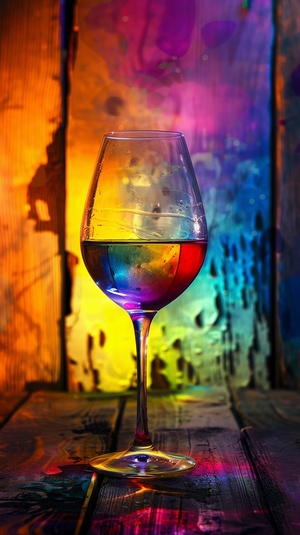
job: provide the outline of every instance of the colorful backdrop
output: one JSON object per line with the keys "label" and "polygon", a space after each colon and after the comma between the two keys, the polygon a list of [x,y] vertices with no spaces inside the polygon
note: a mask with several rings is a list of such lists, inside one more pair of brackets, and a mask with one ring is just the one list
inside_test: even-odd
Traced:
{"label": "colorful backdrop", "polygon": [[300,387],[299,209],[300,167],[299,130],[299,52],[300,14],[298,0],[185,0],[102,0],[67,0],[20,0],[0,3],[1,86],[0,119],[0,223],[1,233],[0,256],[0,389],[68,388],[75,390],[123,390],[135,385],[135,350],[130,318],[102,295],[84,270],[79,247],[79,229],[84,200],[103,133],[111,129],[150,128],[182,130],[186,136],[203,196],[209,224],[209,251],[201,274],[186,293],[157,316],[152,329],[149,352],[149,384],[155,387],[181,387],[186,384],[224,384],[265,388],[271,386]]}
{"label": "colorful backdrop", "polygon": [[271,55],[273,39],[272,4],[270,0],[243,2],[236,0],[188,0],[184,2],[171,0],[111,0],[107,3],[96,0],[80,0],[78,6],[79,40],[71,91],[68,142],[67,222],[68,250],[76,266],[71,311],[68,317],[68,357],[71,389],[126,389],[135,382],[135,347],[130,321],[124,312],[102,295],[85,271],[79,251],[79,225],[85,197],[102,136],[106,131],[128,129],[165,129],[182,131],[186,137],[202,193],[209,225],[209,247],[205,264],[198,278],[184,295],[157,315],[151,331],[149,354],[149,383],[154,387],[180,387],[186,384],[220,384],[227,381],[238,386],[254,385],[264,387],[269,386],[270,356],[270,289],[271,265],[270,242]]}

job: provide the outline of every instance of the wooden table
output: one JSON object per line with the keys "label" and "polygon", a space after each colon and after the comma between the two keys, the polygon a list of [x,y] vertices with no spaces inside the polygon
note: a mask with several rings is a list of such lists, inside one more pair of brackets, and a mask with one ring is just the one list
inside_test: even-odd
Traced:
{"label": "wooden table", "polygon": [[154,443],[163,449],[190,455],[196,459],[197,465],[193,472],[179,478],[148,482],[102,478],[90,469],[88,460],[91,456],[114,449],[126,448],[132,437],[135,421],[135,396],[129,393],[119,395],[73,394],[57,392],[16,393],[2,394],[0,405],[0,534],[44,534],[157,535],[230,534],[300,534],[300,392],[273,391],[266,394],[246,390],[230,393],[224,388],[194,388],[180,393],[150,394],[148,404],[150,429]]}

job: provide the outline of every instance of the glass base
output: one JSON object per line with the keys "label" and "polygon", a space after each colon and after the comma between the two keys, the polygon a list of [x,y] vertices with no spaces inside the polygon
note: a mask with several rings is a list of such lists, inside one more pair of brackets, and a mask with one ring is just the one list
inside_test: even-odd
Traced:
{"label": "glass base", "polygon": [[175,454],[164,453],[156,449],[152,446],[149,447],[131,448],[123,452],[109,453],[95,457],[90,460],[90,466],[103,475],[114,477],[129,478],[142,478],[146,479],[165,478],[169,478],[185,474],[193,469],[196,463],[192,458]]}

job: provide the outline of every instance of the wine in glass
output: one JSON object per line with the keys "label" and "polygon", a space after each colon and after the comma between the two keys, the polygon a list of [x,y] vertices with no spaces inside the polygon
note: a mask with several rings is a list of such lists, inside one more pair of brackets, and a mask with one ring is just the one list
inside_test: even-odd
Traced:
{"label": "wine in glass", "polygon": [[[137,415],[135,435],[132,444],[126,451],[109,453],[91,459],[90,465],[103,474],[120,477],[143,478],[169,477],[183,474],[195,467],[195,461],[189,457],[160,451],[153,445],[148,429],[147,407],[146,366],[147,343],[150,324],[157,312],[184,292],[196,277],[204,261],[207,245],[207,228],[204,210],[198,185],[183,134],[177,132],[159,131],[122,131],[105,134],[99,153],[84,210],[81,228],[81,251],[88,272],[99,288],[112,300],[125,310],[132,319],[135,334],[137,357]],[[122,355],[113,356],[118,360]]]}

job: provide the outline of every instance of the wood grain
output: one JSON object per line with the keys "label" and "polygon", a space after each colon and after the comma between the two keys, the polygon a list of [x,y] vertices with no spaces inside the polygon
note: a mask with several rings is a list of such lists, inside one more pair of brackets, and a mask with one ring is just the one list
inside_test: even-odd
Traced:
{"label": "wood grain", "polygon": [[0,431],[0,533],[58,533],[64,535],[75,532],[77,524],[81,518],[81,509],[85,503],[86,492],[91,482],[92,473],[88,465],[89,457],[104,452],[108,449],[112,439],[112,434],[118,413],[118,399],[100,399],[96,396],[88,399],[83,396],[58,393],[35,393],[12,417]]}
{"label": "wood grain", "polygon": [[244,438],[248,446],[251,457],[263,489],[263,493],[268,505],[273,520],[273,524],[277,527],[278,533],[285,535],[298,535],[300,530],[300,504],[299,500],[300,492],[300,471],[299,467],[300,447],[300,435],[299,428],[292,430],[279,430],[273,431],[250,428],[245,428],[243,432]]}
{"label": "wood grain", "polygon": [[0,225],[1,231],[0,254],[0,291],[1,299],[0,322],[0,390],[21,390],[31,383],[59,383],[62,389],[61,349],[63,324],[62,311],[62,294],[64,219],[64,153],[62,115],[60,30],[60,3],[56,0],[16,0],[16,2],[0,2],[1,69],[0,74],[1,100],[0,111],[0,173],[1,177],[0,200]]}
{"label": "wood grain", "polygon": [[12,415],[21,405],[27,398],[29,394],[25,392],[19,392],[10,391],[6,392],[0,392],[0,428]]}
{"label": "wood grain", "polygon": [[235,405],[245,426],[243,435],[253,467],[261,484],[262,491],[270,511],[273,523],[277,528],[279,533],[286,534],[298,534],[300,529],[300,469],[299,465],[300,447],[300,391],[277,390],[266,392],[260,392],[253,390],[240,390],[234,393]]}
{"label": "wood grain", "polygon": [[151,393],[148,400],[149,426],[154,443],[162,449],[189,455],[196,459],[196,467],[190,474],[173,479],[147,482],[109,478],[104,479],[90,470],[87,459],[112,449],[126,448],[133,437],[136,408],[134,392],[120,396],[47,392],[34,393],[23,403],[18,399],[11,397],[11,416],[0,431],[0,532],[4,534],[17,533],[93,535],[195,535],[200,533],[225,534],[255,533],[293,535],[299,533],[300,519],[299,497],[300,493],[299,450],[299,393],[280,391],[267,394],[250,391],[241,391],[240,419],[258,422],[258,426],[244,428],[242,434],[231,409],[228,392],[223,388],[195,388],[179,393],[165,394]]}
{"label": "wood grain", "polygon": [[296,390],[284,390],[278,389],[265,392],[261,392],[257,390],[247,389],[240,389],[232,392],[232,396],[236,410],[239,414],[244,426],[252,426],[263,429],[274,430],[299,429],[300,425],[300,391]]}
{"label": "wood grain", "polygon": [[[193,472],[183,477],[151,483],[145,483],[112,479],[106,480],[100,491],[98,501],[88,535],[102,534],[107,535],[127,535],[135,533],[146,535],[190,535],[201,533],[238,533],[247,532],[270,534],[275,532],[269,520],[267,505],[261,498],[257,484],[257,479],[243,448],[239,429],[229,408],[226,392],[221,389],[207,389],[207,399],[204,390],[199,395],[191,396],[183,394],[149,398],[149,422],[153,440],[155,444],[165,450],[191,455],[197,460],[197,466]],[[133,429],[135,407],[133,402],[129,400],[126,407],[119,444],[119,448],[127,446]]]}
{"label": "wood grain", "polygon": [[300,222],[299,202],[300,190],[299,176],[300,170],[298,125],[300,120],[299,97],[299,56],[298,39],[300,28],[300,14],[298,0],[290,0],[287,4],[284,0],[280,0],[275,4],[276,44],[276,51],[274,80],[275,106],[274,129],[276,133],[276,140],[274,170],[276,185],[274,214],[276,219],[273,224],[276,229],[276,241],[273,245],[276,253],[276,279],[275,298],[273,303],[275,320],[274,331],[275,342],[273,346],[274,353],[272,357],[276,367],[276,387],[300,388],[299,349],[299,329],[300,307],[299,290],[300,286],[299,273],[299,249],[298,245]]}

